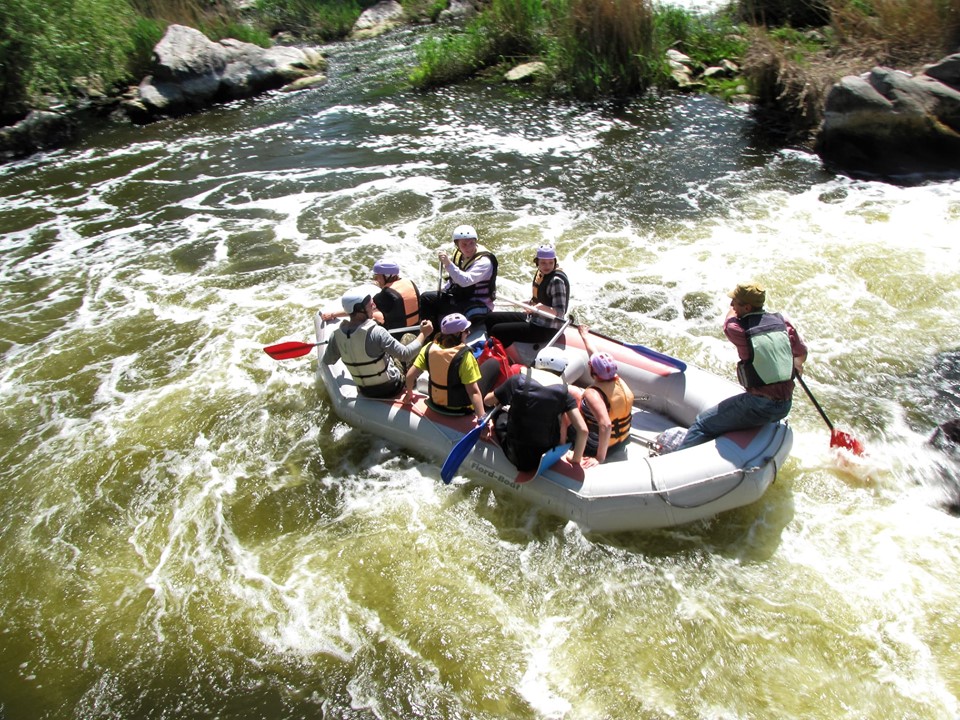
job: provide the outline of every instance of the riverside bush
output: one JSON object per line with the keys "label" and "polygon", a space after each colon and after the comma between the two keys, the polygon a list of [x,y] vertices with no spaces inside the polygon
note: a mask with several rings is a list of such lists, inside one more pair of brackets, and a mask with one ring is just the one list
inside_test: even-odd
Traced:
{"label": "riverside bush", "polygon": [[654,14],[650,0],[556,0],[548,4],[537,0],[493,0],[489,8],[468,24],[464,31],[426,39],[418,48],[418,65],[409,76],[413,85],[422,88],[453,82],[496,64],[541,57],[552,70],[551,76],[563,78],[563,85],[575,96],[590,98],[605,95],[627,96],[641,91],[666,76],[661,56],[654,52]]}
{"label": "riverside bush", "polygon": [[466,78],[485,68],[505,60],[538,55],[544,48],[544,33],[547,23],[547,16],[541,0],[492,0],[489,8],[469,22],[462,32],[447,32],[427,38],[417,46],[418,65],[410,72],[409,80],[415,87],[423,89],[450,83]]}
{"label": "riverside bush", "polygon": [[326,41],[341,39],[347,36],[364,9],[375,4],[377,0],[273,0],[257,0],[256,9],[262,21],[269,29],[271,33],[282,30],[304,38]]}
{"label": "riverside bush", "polygon": [[136,27],[136,14],[125,0],[18,0],[14,2],[0,2],[0,106],[4,120],[9,121],[22,115],[32,100],[45,94],[68,95],[75,77],[97,78],[105,87],[127,78],[129,60],[135,56],[136,46],[133,33]]}
{"label": "riverside bush", "polygon": [[561,76],[568,82],[573,94],[582,98],[602,96],[628,96],[640,93],[667,76],[664,61],[656,46],[653,4],[647,0],[559,0],[553,4],[555,33],[553,59]]}

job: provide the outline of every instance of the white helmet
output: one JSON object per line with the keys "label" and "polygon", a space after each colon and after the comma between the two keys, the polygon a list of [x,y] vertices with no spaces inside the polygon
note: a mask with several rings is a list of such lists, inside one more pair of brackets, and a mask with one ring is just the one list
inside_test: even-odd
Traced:
{"label": "white helmet", "polygon": [[477,240],[478,236],[474,227],[467,225],[462,225],[455,228],[452,237],[455,243],[464,239],[470,239]]}
{"label": "white helmet", "polygon": [[350,289],[341,296],[341,301],[343,309],[346,313],[351,314],[362,311],[366,308],[367,303],[372,297],[380,292],[380,288],[372,285],[363,285]]}
{"label": "white helmet", "polygon": [[554,347],[548,347],[539,351],[536,357],[534,365],[535,368],[551,371],[561,375],[566,369],[569,363],[568,359],[564,352],[558,348]]}

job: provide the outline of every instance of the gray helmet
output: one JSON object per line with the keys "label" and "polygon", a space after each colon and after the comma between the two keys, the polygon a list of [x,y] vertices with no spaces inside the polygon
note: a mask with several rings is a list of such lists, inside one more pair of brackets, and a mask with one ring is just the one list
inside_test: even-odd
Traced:
{"label": "gray helmet", "polygon": [[569,363],[567,356],[561,349],[554,347],[548,347],[539,351],[535,360],[534,367],[538,369],[542,369],[554,372],[561,375],[566,369]]}
{"label": "gray helmet", "polygon": [[344,293],[341,297],[341,301],[343,309],[346,313],[351,314],[363,311],[366,306],[368,301],[375,295],[380,292],[380,288],[372,285],[362,285],[353,288]]}

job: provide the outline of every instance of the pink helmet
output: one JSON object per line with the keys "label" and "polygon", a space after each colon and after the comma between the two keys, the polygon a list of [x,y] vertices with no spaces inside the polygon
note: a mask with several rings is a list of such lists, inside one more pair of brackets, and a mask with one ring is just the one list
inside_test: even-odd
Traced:
{"label": "pink helmet", "polygon": [[457,334],[466,330],[470,327],[471,323],[466,317],[459,313],[453,313],[446,316],[442,319],[440,324],[441,328],[441,333],[447,335]]}
{"label": "pink helmet", "polygon": [[593,355],[590,359],[590,365],[597,378],[604,381],[613,379],[616,375],[618,371],[618,367],[617,363],[612,356],[604,352]]}

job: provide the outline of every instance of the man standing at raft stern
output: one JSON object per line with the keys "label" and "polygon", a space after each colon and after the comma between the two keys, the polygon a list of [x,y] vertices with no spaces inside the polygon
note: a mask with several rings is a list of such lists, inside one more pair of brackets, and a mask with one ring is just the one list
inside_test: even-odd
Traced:
{"label": "man standing at raft stern", "polygon": [[436,321],[441,317],[454,313],[460,313],[472,320],[485,315],[492,310],[496,294],[496,282],[498,270],[498,259],[487,249],[478,243],[478,234],[472,226],[461,225],[454,230],[452,236],[456,249],[451,257],[444,249],[438,252],[439,262],[448,274],[448,279],[441,292],[429,291],[421,294],[421,317]]}
{"label": "man standing at raft stern", "polygon": [[419,335],[407,345],[403,345],[373,319],[375,308],[372,297],[379,289],[373,286],[360,286],[345,293],[341,299],[342,307],[349,316],[331,335],[322,360],[325,364],[333,364],[342,358],[344,363],[354,380],[361,395],[372,398],[392,398],[398,396],[404,386],[404,374],[396,361],[408,364],[415,359],[427,337],[432,336],[434,329],[429,319],[422,322]]}
{"label": "man standing at raft stern", "polygon": [[687,431],[685,439],[677,449],[681,450],[706,442],[727,432],[755,427],[785,419],[791,410],[794,386],[793,373],[800,375],[807,356],[807,347],[790,321],[779,313],[769,313],[764,310],[765,289],[757,283],[739,284],[727,295],[732,299],[723,326],[724,333],[737,349],[740,360],[737,366],[737,377],[745,391],[701,412]]}

